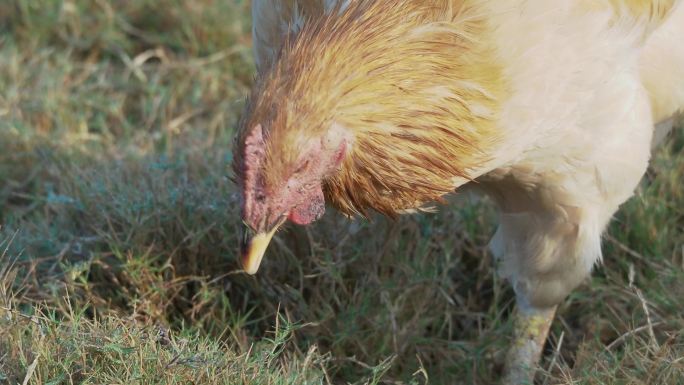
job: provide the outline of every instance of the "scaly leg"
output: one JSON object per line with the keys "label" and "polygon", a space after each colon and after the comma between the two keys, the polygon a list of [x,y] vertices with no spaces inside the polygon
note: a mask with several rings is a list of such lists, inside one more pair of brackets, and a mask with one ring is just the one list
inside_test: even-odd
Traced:
{"label": "scaly leg", "polygon": [[507,354],[505,366],[503,385],[533,385],[535,373],[540,359],[542,350],[548,335],[549,330],[554,318],[557,306],[544,309],[538,309],[528,306],[521,306],[520,300],[516,309],[514,325],[514,338]]}

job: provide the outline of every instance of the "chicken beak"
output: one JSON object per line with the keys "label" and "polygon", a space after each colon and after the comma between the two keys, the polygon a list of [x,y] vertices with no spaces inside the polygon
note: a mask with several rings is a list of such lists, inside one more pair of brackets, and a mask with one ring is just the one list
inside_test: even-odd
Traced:
{"label": "chicken beak", "polygon": [[266,232],[260,232],[254,233],[250,228],[245,225],[243,229],[243,234],[240,246],[241,260],[242,266],[246,273],[253,275],[257,272],[266,250],[273,236],[284,220],[278,223],[270,230]]}

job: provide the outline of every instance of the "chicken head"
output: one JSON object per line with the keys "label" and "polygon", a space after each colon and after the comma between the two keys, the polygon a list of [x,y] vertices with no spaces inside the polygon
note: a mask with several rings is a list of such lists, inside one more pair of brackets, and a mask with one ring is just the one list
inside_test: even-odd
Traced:
{"label": "chicken head", "polygon": [[269,243],[278,228],[288,220],[299,225],[306,225],[320,218],[325,210],[325,200],[323,190],[323,181],[338,169],[346,153],[348,140],[342,129],[334,125],[325,135],[318,137],[299,137],[292,140],[270,140],[268,133],[261,124],[257,124],[247,133],[242,150],[241,163],[238,170],[241,187],[241,209],[243,224],[240,245],[241,262],[245,271],[250,274],[256,273]]}

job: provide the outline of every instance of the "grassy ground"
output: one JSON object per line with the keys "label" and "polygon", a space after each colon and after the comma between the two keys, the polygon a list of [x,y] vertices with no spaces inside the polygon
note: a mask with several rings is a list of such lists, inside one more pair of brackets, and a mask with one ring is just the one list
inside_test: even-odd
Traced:
{"label": "grassy ground", "polygon": [[[449,205],[438,214],[405,217],[398,221],[350,222],[332,213],[310,229],[292,228],[279,234],[256,278],[239,273],[236,258],[238,214],[230,172],[232,132],[253,74],[249,37],[248,2],[237,0],[55,0],[7,0],[0,2],[0,384],[140,383],[293,384],[490,384],[497,380],[510,334],[511,290],[495,276],[486,246],[496,218],[489,204]],[[605,263],[562,306],[552,330],[539,381],[544,384],[684,384],[684,135],[681,129],[655,156],[652,167],[635,197],[617,215],[605,240]]]}

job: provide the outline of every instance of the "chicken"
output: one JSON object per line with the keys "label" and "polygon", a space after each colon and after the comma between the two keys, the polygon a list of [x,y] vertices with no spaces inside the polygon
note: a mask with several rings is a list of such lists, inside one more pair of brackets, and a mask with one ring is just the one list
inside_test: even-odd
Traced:
{"label": "chicken", "polygon": [[500,224],[489,246],[498,260],[500,274],[510,281],[516,294],[516,334],[507,357],[505,382],[515,384],[531,380],[558,303],[587,276],[601,257],[601,234],[620,205],[630,197],[647,168],[656,124],[659,136],[671,127],[670,118],[684,106],[684,49],[679,43],[684,36],[684,8],[678,0],[580,0],[563,2],[540,0],[378,0],[372,1],[298,0],[253,0],[254,46],[258,77],[241,122],[236,141],[235,175],[241,191],[244,228],[241,256],[245,271],[254,275],[275,231],[287,221],[306,226],[324,214],[326,202],[351,217],[378,212],[392,217],[423,208],[455,190],[469,188],[491,196],[500,210]]}

